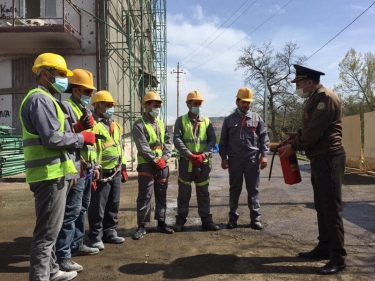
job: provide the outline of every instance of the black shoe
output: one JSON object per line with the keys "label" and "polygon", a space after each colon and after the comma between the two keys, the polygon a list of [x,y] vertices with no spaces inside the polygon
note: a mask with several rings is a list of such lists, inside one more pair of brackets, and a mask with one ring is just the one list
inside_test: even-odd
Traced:
{"label": "black shoe", "polygon": [[173,234],[174,232],[175,231],[164,223],[166,222],[159,222],[157,227],[156,228],[158,231],[164,233],[169,234]]}
{"label": "black shoe", "polygon": [[219,230],[219,227],[212,222],[208,223],[203,223],[202,226],[203,230],[211,231],[215,231]]}
{"label": "black shoe", "polygon": [[236,221],[231,221],[231,220],[227,223],[226,228],[229,229],[233,229],[238,227],[236,226],[238,226]]}
{"label": "black shoe", "polygon": [[255,230],[259,230],[263,229],[263,227],[260,221],[251,221],[250,225],[250,229],[251,228]]}
{"label": "black shoe", "polygon": [[139,239],[143,238],[143,237],[146,233],[145,227],[142,225],[138,227],[137,231],[133,234],[132,238],[135,240],[139,240]]}
{"label": "black shoe", "polygon": [[179,232],[183,231],[184,227],[182,224],[180,224],[176,223],[173,227],[173,229],[175,232]]}
{"label": "black shoe", "polygon": [[318,269],[318,274],[324,275],[328,275],[335,274],[345,269],[346,268],[346,264],[344,263],[338,264],[334,261],[331,260],[324,266]]}
{"label": "black shoe", "polygon": [[330,259],[330,250],[328,249],[322,249],[319,245],[312,250],[308,252],[302,252],[298,254],[299,256],[299,257],[307,259]]}
{"label": "black shoe", "polygon": [[113,244],[120,244],[124,242],[125,240],[125,238],[117,236],[113,236],[111,237],[106,238],[104,239],[103,237],[103,242]]}

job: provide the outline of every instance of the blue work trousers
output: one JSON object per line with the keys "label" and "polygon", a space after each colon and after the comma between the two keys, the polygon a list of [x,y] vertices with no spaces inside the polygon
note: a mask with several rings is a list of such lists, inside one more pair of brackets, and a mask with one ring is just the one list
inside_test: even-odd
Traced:
{"label": "blue work trousers", "polygon": [[58,260],[68,259],[71,258],[71,248],[77,248],[81,239],[83,238],[85,230],[85,225],[86,211],[90,203],[91,187],[91,178],[85,180],[85,178],[81,178],[77,180],[77,184],[71,188],[68,194],[66,202],[63,224],[56,242],[56,255]]}

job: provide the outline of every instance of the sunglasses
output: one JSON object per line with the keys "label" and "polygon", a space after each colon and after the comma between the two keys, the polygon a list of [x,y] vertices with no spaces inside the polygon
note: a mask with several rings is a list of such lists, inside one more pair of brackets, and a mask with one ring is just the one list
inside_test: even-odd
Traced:
{"label": "sunglasses", "polygon": [[91,95],[93,92],[93,90],[89,89],[80,89],[79,87],[80,92],[85,95]]}

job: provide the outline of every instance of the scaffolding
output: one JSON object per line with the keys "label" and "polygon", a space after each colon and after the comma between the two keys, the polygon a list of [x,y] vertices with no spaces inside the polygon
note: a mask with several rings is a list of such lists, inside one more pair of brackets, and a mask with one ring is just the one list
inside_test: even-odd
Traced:
{"label": "scaffolding", "polygon": [[115,109],[115,114],[123,125],[126,139],[130,139],[131,149],[131,168],[133,169],[135,150],[133,139],[130,132],[135,120],[140,117],[143,111],[141,104],[144,95],[147,91],[154,90],[159,92],[164,102],[161,112],[161,118],[166,122],[167,110],[166,39],[166,0],[112,0],[108,1],[98,1],[98,10],[99,16],[104,22],[98,23],[98,45],[100,60],[99,70],[101,89],[108,89],[119,102]]}

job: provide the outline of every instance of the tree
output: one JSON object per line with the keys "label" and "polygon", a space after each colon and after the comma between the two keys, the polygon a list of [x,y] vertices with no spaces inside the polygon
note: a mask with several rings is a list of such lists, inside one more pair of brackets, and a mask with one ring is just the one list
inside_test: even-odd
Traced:
{"label": "tree", "polygon": [[343,104],[343,109],[344,113],[350,115],[357,114],[361,114],[375,109],[375,99],[374,95],[375,83],[375,55],[370,52],[364,54],[358,53],[352,48],[348,52],[339,64],[339,68],[340,72],[339,76],[341,83],[333,89],[338,92],[342,98]]}
{"label": "tree", "polygon": [[[294,88],[290,82],[290,75],[294,73],[293,64],[302,64],[306,57],[297,56],[296,52],[298,48],[297,44],[292,42],[287,42],[284,46],[281,51],[275,53],[271,41],[259,47],[252,45],[245,47],[241,50],[242,54],[237,61],[237,69],[245,69],[245,83],[251,85],[255,98],[263,101],[263,109],[267,106],[270,117],[266,122],[273,135],[275,140],[280,140],[284,138],[283,132],[291,130],[295,130],[300,127],[302,113],[301,115],[302,103],[294,93]],[[264,95],[265,87],[267,87],[268,92],[266,106],[264,103]]]}

